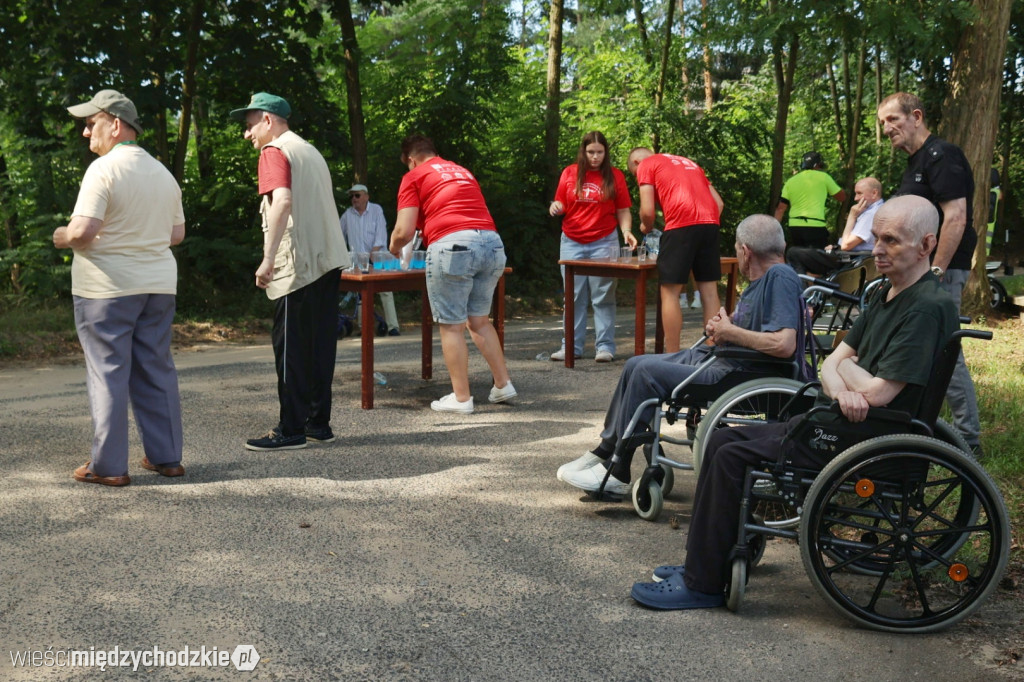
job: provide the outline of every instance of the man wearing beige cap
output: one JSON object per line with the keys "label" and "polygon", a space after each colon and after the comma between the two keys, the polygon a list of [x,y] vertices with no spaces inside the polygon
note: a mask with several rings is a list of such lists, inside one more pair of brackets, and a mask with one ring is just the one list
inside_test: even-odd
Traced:
{"label": "man wearing beige cap", "polygon": [[102,90],[88,102],[67,108],[72,117],[85,120],[83,136],[89,139],[90,150],[100,156],[87,167],[69,225],[57,228],[52,236],[55,247],[73,249],[72,288],[76,326],[86,361],[88,395],[94,431],[90,461],[75,470],[74,480],[111,486],[128,485],[128,406],[130,401],[145,453],[140,466],[167,477],[183,476],[181,411],[176,371],[170,349],[177,280],[176,260],[169,248],[183,240],[185,229],[180,189],[169,171],[135,143],[142,130],[135,106],[128,98],[115,90]]}
{"label": "man wearing beige cap", "polygon": [[285,450],[305,448],[308,440],[331,443],[335,438],[330,426],[333,381],[337,346],[337,315],[340,269],[349,266],[348,250],[341,232],[329,169],[321,154],[309,143],[289,129],[287,118],[292,112],[289,103],[281,97],[262,92],[254,94],[247,106],[229,112],[232,117],[245,123],[243,136],[259,151],[258,179],[264,240],[263,258],[255,273],[255,282],[275,304],[272,338],[277,373],[280,414],[278,424],[264,436],[247,440],[245,447],[250,450]]}
{"label": "man wearing beige cap", "polygon": [[[380,205],[370,202],[368,188],[363,184],[355,184],[347,191],[352,205],[341,214],[340,224],[343,235],[351,251],[358,253],[369,253],[380,251],[387,253],[388,240],[385,216]],[[396,336],[400,334],[393,293],[389,291],[379,292],[389,336]]]}

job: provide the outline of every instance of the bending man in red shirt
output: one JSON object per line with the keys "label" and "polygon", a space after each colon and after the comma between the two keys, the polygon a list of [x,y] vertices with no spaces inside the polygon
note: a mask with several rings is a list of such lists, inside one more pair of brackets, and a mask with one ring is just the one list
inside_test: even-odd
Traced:
{"label": "bending man in red shirt", "polygon": [[720,304],[717,287],[721,274],[719,239],[720,216],[724,203],[699,166],[685,157],[666,154],[656,154],[648,148],[640,147],[631,150],[626,167],[636,176],[639,187],[641,232],[647,234],[655,228],[656,205],[661,207],[665,224],[661,238],[657,264],[660,282],[661,309],[666,354],[679,351],[682,320],[679,298],[692,270],[701,298],[705,326],[719,311]]}
{"label": "bending man in red shirt", "polygon": [[399,188],[397,218],[388,249],[397,257],[419,228],[427,246],[426,281],[432,316],[439,325],[443,354],[454,392],[430,403],[433,410],[469,414],[475,410],[468,375],[468,350],[464,334],[466,326],[491,370],[494,382],[488,398],[491,403],[505,402],[517,395],[509,376],[500,342],[488,316],[495,286],[503,273],[506,260],[504,248],[476,180],[469,170],[437,156],[432,140],[420,135],[412,135],[403,140],[401,160],[409,169]]}

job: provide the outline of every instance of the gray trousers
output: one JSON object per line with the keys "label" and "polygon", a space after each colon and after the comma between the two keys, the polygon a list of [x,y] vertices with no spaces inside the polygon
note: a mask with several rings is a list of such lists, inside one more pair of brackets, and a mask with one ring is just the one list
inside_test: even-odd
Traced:
{"label": "gray trousers", "polygon": [[[952,425],[970,447],[980,444],[980,421],[974,385],[961,352],[957,362],[946,393],[946,399],[952,414]],[[969,270],[954,269],[946,271],[940,282],[942,288],[952,296],[959,310],[964,287],[970,274]]]}
{"label": "gray trousers", "polygon": [[177,376],[170,349],[171,327],[175,310],[175,296],[168,294],[141,294],[108,299],[90,299],[74,296],[75,321],[86,362],[87,386],[94,432],[90,469],[99,476],[120,476],[128,474],[128,406],[130,402],[140,434],[146,458],[154,464],[169,465],[181,462],[183,438],[180,401]]}
{"label": "gray trousers", "polygon": [[[637,408],[646,400],[656,397],[668,397],[677,385],[695,373],[697,367],[711,349],[707,346],[700,346],[695,349],[685,349],[672,354],[663,354],[634,356],[626,362],[607,411],[601,436],[603,442],[612,447],[622,437]],[[718,361],[706,369],[692,381],[697,384],[715,384],[731,371],[731,366],[728,362]],[[634,450],[629,449],[612,472],[621,482],[628,482],[630,478],[629,468]],[[645,409],[637,426],[644,427],[654,416],[656,405]],[[637,428],[641,432],[647,428]]]}

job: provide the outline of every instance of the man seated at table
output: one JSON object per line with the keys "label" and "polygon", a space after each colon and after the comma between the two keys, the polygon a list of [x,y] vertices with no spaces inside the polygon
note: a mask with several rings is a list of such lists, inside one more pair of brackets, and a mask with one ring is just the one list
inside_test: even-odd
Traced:
{"label": "man seated at table", "polygon": [[[780,358],[792,357],[798,349],[797,332],[801,315],[805,313],[800,280],[794,271],[784,263],[785,242],[782,228],[778,221],[768,215],[752,215],[742,221],[736,229],[736,249],[739,270],[750,282],[731,317],[723,309],[706,324],[705,332],[714,344],[743,346]],[[669,395],[676,385],[694,374],[696,367],[711,350],[711,346],[702,345],[670,354],[636,356],[626,362],[606,415],[600,443],[593,450],[558,468],[557,479],[584,490],[593,492],[599,488],[607,470],[605,463],[612,454],[638,406],[649,398]],[[635,447],[627,447],[605,485],[605,491],[615,494],[627,494],[630,488],[630,464]],[[693,381],[702,384],[714,384],[741,365],[731,360],[720,359],[699,374]],[[654,410],[653,405],[641,420],[649,422]]]}
{"label": "man seated at table", "polygon": [[812,247],[791,247],[787,252],[787,261],[799,274],[813,273],[819,275],[826,275],[840,268],[853,252],[858,255],[870,253],[874,243],[871,231],[874,215],[883,204],[882,187],[879,181],[872,177],[864,177],[855,184],[854,204],[849,212],[843,233],[836,248],[829,246],[823,250]]}
{"label": "man seated at table", "polygon": [[[936,245],[939,213],[927,199],[907,195],[890,200],[876,213],[873,230],[877,242],[873,250],[878,271],[888,276],[890,284],[881,293],[883,299],[860,316],[847,336],[822,364],[821,377],[824,396],[835,400],[848,422],[865,422],[869,407],[884,407],[916,414],[941,347],[958,326],[958,311],[952,298],[940,288],[939,280],[930,270],[929,257]],[[656,567],[654,583],[635,583],[630,596],[647,607],[662,609],[708,608],[725,605],[724,591],[730,567],[729,555],[736,541],[746,465],[758,465],[766,456],[774,457],[784,446],[787,460],[797,467],[821,468],[821,453],[799,439],[786,438],[803,416],[781,423],[718,429],[710,439],[698,480],[687,541],[685,565]],[[814,426],[827,439],[841,438],[825,421]]]}

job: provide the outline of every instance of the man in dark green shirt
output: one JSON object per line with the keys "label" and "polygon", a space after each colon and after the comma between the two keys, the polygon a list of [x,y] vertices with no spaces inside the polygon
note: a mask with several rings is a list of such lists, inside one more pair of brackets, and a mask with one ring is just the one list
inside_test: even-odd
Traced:
{"label": "man in dark green shirt", "polygon": [[[890,200],[876,212],[872,230],[876,240],[873,252],[877,269],[891,280],[880,299],[860,316],[849,334],[823,364],[821,374],[823,393],[836,402],[849,422],[864,422],[870,407],[884,407],[916,413],[942,345],[958,327],[957,307],[951,297],[940,288],[938,278],[930,272],[929,257],[936,245],[939,215],[932,203],[920,197],[907,195]],[[797,417],[785,423],[720,429],[710,439],[696,488],[692,518],[688,534],[685,566],[662,566],[654,570],[659,582],[634,584],[631,595],[641,604],[658,609],[706,608],[724,605],[724,589],[728,582],[729,554],[736,541],[744,476],[747,465],[756,465],[783,446],[784,439],[803,417]],[[785,440],[786,458],[798,467],[820,468],[822,443]],[[823,442],[834,442],[825,423],[819,432]]]}

